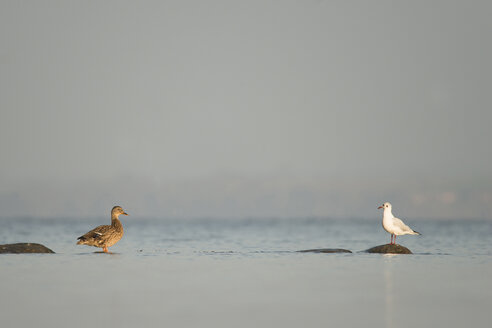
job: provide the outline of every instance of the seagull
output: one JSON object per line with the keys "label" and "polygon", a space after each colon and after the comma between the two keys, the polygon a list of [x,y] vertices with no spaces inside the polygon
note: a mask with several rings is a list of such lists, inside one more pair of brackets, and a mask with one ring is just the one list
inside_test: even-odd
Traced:
{"label": "seagull", "polygon": [[404,235],[408,234],[415,235],[420,235],[420,233],[413,230],[408,226],[400,219],[395,217],[392,212],[392,206],[389,202],[385,202],[383,205],[378,207],[378,209],[383,209],[383,215],[382,226],[387,232],[391,234],[391,240],[390,244],[396,244],[396,235]]}

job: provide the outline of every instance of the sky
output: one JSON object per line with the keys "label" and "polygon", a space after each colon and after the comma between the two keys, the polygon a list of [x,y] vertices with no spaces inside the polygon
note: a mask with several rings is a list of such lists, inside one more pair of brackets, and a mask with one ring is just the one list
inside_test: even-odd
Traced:
{"label": "sky", "polygon": [[492,109],[492,42],[492,3],[483,1],[45,1],[0,1],[0,217],[105,217],[116,203],[137,217],[289,217],[380,218],[377,206],[386,201],[392,202],[395,214],[403,218],[492,218]]}

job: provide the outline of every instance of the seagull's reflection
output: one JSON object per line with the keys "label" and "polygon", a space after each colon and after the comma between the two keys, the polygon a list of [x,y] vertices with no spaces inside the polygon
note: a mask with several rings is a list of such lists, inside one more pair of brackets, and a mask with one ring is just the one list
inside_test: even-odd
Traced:
{"label": "seagull's reflection", "polygon": [[394,283],[393,272],[393,266],[396,259],[397,254],[385,254],[384,257],[386,258],[385,261],[384,275],[385,283],[385,316],[386,328],[391,328],[395,327],[394,322],[394,308],[393,310],[394,302],[394,292],[393,287]]}

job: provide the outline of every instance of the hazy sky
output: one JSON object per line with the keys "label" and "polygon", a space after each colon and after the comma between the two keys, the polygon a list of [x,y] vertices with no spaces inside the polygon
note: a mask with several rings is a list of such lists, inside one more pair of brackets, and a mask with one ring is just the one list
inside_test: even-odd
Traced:
{"label": "hazy sky", "polygon": [[380,217],[376,207],[384,201],[392,201],[398,215],[410,217],[492,217],[492,61],[492,3],[488,1],[38,1],[0,1],[0,216],[103,216],[117,203],[136,216],[184,217],[199,216],[281,216]]}

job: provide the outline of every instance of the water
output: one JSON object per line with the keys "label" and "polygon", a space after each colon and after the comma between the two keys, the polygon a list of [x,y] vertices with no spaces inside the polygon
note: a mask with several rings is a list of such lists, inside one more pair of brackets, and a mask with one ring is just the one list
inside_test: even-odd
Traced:
{"label": "water", "polygon": [[[0,219],[0,243],[39,242],[53,249],[57,254],[0,255],[0,326],[5,327],[215,327],[368,327],[490,327],[492,314],[492,221],[406,221],[424,235],[398,237],[397,242],[411,249],[415,255],[378,255],[358,252],[373,246],[389,242],[389,235],[382,230],[379,220],[280,219],[223,220],[215,219],[176,220],[123,218],[125,237],[110,249],[114,254],[93,253],[98,249],[74,244],[76,237],[106,220],[60,220]],[[300,253],[295,251],[313,248],[348,248],[354,254],[326,254]]]}

